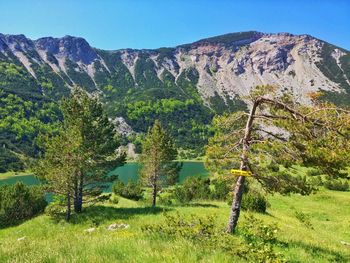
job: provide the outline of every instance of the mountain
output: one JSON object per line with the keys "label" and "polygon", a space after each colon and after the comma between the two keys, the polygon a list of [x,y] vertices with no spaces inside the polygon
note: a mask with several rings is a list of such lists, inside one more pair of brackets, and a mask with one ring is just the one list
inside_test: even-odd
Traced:
{"label": "mountain", "polygon": [[[101,91],[106,95],[112,92],[105,87],[110,84],[117,90],[122,89],[131,89],[130,94],[142,89],[158,89],[150,92],[149,97],[153,98],[152,93],[165,97],[171,93],[191,97],[191,92],[197,93],[208,107],[212,105],[211,101],[214,97],[218,96],[224,100],[238,96],[246,95],[251,87],[260,84],[277,84],[281,90],[290,89],[298,96],[314,90],[339,91],[350,90],[349,71],[349,52],[307,35],[293,35],[285,33],[277,34],[266,34],[258,32],[243,32],[229,34],[202,40],[173,48],[161,48],[153,50],[143,50],[127,49],[108,51],[92,48],[85,39],[77,37],[67,36],[60,38],[47,37],[32,41],[23,35],[6,35],[0,34],[0,60],[16,64],[25,68],[31,76],[35,79],[45,88],[44,80],[53,83],[53,91],[47,93],[61,94],[64,90],[63,86],[69,87],[75,84],[81,85],[90,91]],[[188,80],[194,86],[195,90],[187,91],[183,86],[182,80]],[[165,89],[172,84],[170,90]]]}
{"label": "mountain", "polygon": [[[146,49],[125,49],[110,51],[94,48],[83,38],[68,36],[61,38],[46,37],[35,40],[28,39],[23,35],[0,35],[0,103],[1,107],[0,142],[3,146],[1,151],[11,152],[12,159],[20,153],[24,155],[33,155],[35,151],[33,144],[33,140],[39,130],[54,130],[60,117],[56,102],[63,96],[69,95],[70,88],[75,85],[83,86],[88,92],[99,94],[111,118],[122,118],[136,132],[145,132],[155,118],[161,119],[176,139],[178,145],[185,149],[201,149],[211,132],[209,124],[214,114],[245,108],[244,97],[252,87],[262,84],[278,85],[280,92],[290,91],[303,103],[309,103],[306,93],[323,90],[324,98],[341,105],[350,105],[350,52],[308,35],[294,35],[286,33],[268,34],[252,31],[248,32],[233,33],[205,39],[172,48]],[[8,155],[3,162],[8,163]]]}

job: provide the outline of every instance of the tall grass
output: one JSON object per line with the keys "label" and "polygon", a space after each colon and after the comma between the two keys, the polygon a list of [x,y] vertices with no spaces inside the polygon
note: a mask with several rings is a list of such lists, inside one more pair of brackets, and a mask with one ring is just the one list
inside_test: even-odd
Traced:
{"label": "tall grass", "polygon": [[[87,208],[80,216],[73,216],[71,223],[52,221],[47,215],[41,215],[18,226],[0,230],[0,262],[221,262],[244,262],[241,258],[228,255],[222,251],[213,249],[207,250],[194,241],[179,238],[170,240],[149,235],[141,230],[142,226],[164,221],[164,212],[171,213],[179,212],[184,215],[194,214],[200,216],[215,215],[215,223],[220,227],[224,227],[229,213],[229,206],[223,202],[204,202],[182,207],[161,207],[153,209],[141,203],[121,198],[117,205],[107,204],[101,204]],[[350,247],[340,241],[350,242],[350,192],[339,192],[324,190],[314,195],[303,197],[298,195],[284,196],[276,195],[269,198],[271,205],[267,214],[253,214],[266,223],[277,223],[280,229],[277,235],[278,240],[275,249],[284,254],[286,260],[293,262],[345,262],[350,261]],[[111,231],[107,230],[107,226],[112,223],[126,223],[131,226],[127,229]],[[309,219],[312,229],[299,218],[296,213],[302,213]],[[90,233],[83,231],[92,227],[97,229]],[[243,225],[245,211],[242,215],[239,225]],[[25,236],[24,240],[17,239]]]}

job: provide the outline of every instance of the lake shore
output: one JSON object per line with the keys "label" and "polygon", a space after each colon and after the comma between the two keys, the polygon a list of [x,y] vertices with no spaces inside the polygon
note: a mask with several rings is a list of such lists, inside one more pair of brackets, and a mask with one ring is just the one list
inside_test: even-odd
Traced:
{"label": "lake shore", "polygon": [[[39,180],[31,173],[32,172],[28,170],[21,172],[9,172],[0,174],[0,185],[8,184],[12,184],[18,181],[21,181],[28,185],[38,184]],[[183,163],[183,167],[180,172],[179,177],[179,181],[182,182],[186,177],[191,176],[208,176],[208,172],[205,168],[203,162],[196,160],[197,161],[184,160]],[[119,179],[126,183],[130,180],[137,180],[139,171],[139,166],[137,162],[128,162],[123,166],[118,167],[108,173],[111,175],[118,175]]]}

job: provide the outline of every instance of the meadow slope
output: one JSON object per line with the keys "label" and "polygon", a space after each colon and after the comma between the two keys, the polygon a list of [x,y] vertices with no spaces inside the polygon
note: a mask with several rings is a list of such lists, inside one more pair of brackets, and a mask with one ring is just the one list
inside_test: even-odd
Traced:
{"label": "meadow slope", "polygon": [[[191,214],[198,216],[215,215],[217,225],[224,228],[230,207],[224,202],[200,202],[181,207],[177,206],[169,207],[163,206],[157,209],[152,209],[140,203],[121,198],[118,205],[100,204],[89,208],[78,218],[74,216],[71,223],[61,222],[55,223],[46,215],[42,215],[16,226],[0,230],[0,262],[233,262],[244,262],[241,258],[231,256],[219,250],[205,249],[198,244],[181,238],[173,239],[167,239],[151,236],[141,230],[143,225],[164,221],[164,210],[168,213],[179,213],[187,216]],[[271,205],[267,214],[253,214],[267,223],[276,223],[280,229],[277,236],[280,245],[276,246],[277,251],[283,253],[287,262],[350,262],[350,246],[341,242],[350,243],[350,192],[341,192],[322,190],[316,194],[305,197],[297,195],[287,196],[274,195],[269,198]],[[130,224],[130,228],[122,230],[108,231],[107,226],[114,222]],[[310,222],[306,224],[296,218],[296,211],[304,213]],[[89,233],[83,231],[97,225],[95,232]],[[244,217],[249,212],[243,212],[239,225],[244,225]],[[17,240],[23,236],[25,240]]]}

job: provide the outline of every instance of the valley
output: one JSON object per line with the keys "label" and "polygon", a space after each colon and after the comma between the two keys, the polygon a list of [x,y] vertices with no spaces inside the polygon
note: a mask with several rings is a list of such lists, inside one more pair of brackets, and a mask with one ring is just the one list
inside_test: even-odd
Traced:
{"label": "valley", "polygon": [[349,22],[347,1],[310,3],[306,1],[233,1],[173,1],[169,2],[159,1],[37,1],[4,1],[0,3],[2,18],[0,32],[0,262],[185,262],[222,263],[226,262],[295,263],[350,262],[350,56],[347,26]]}

